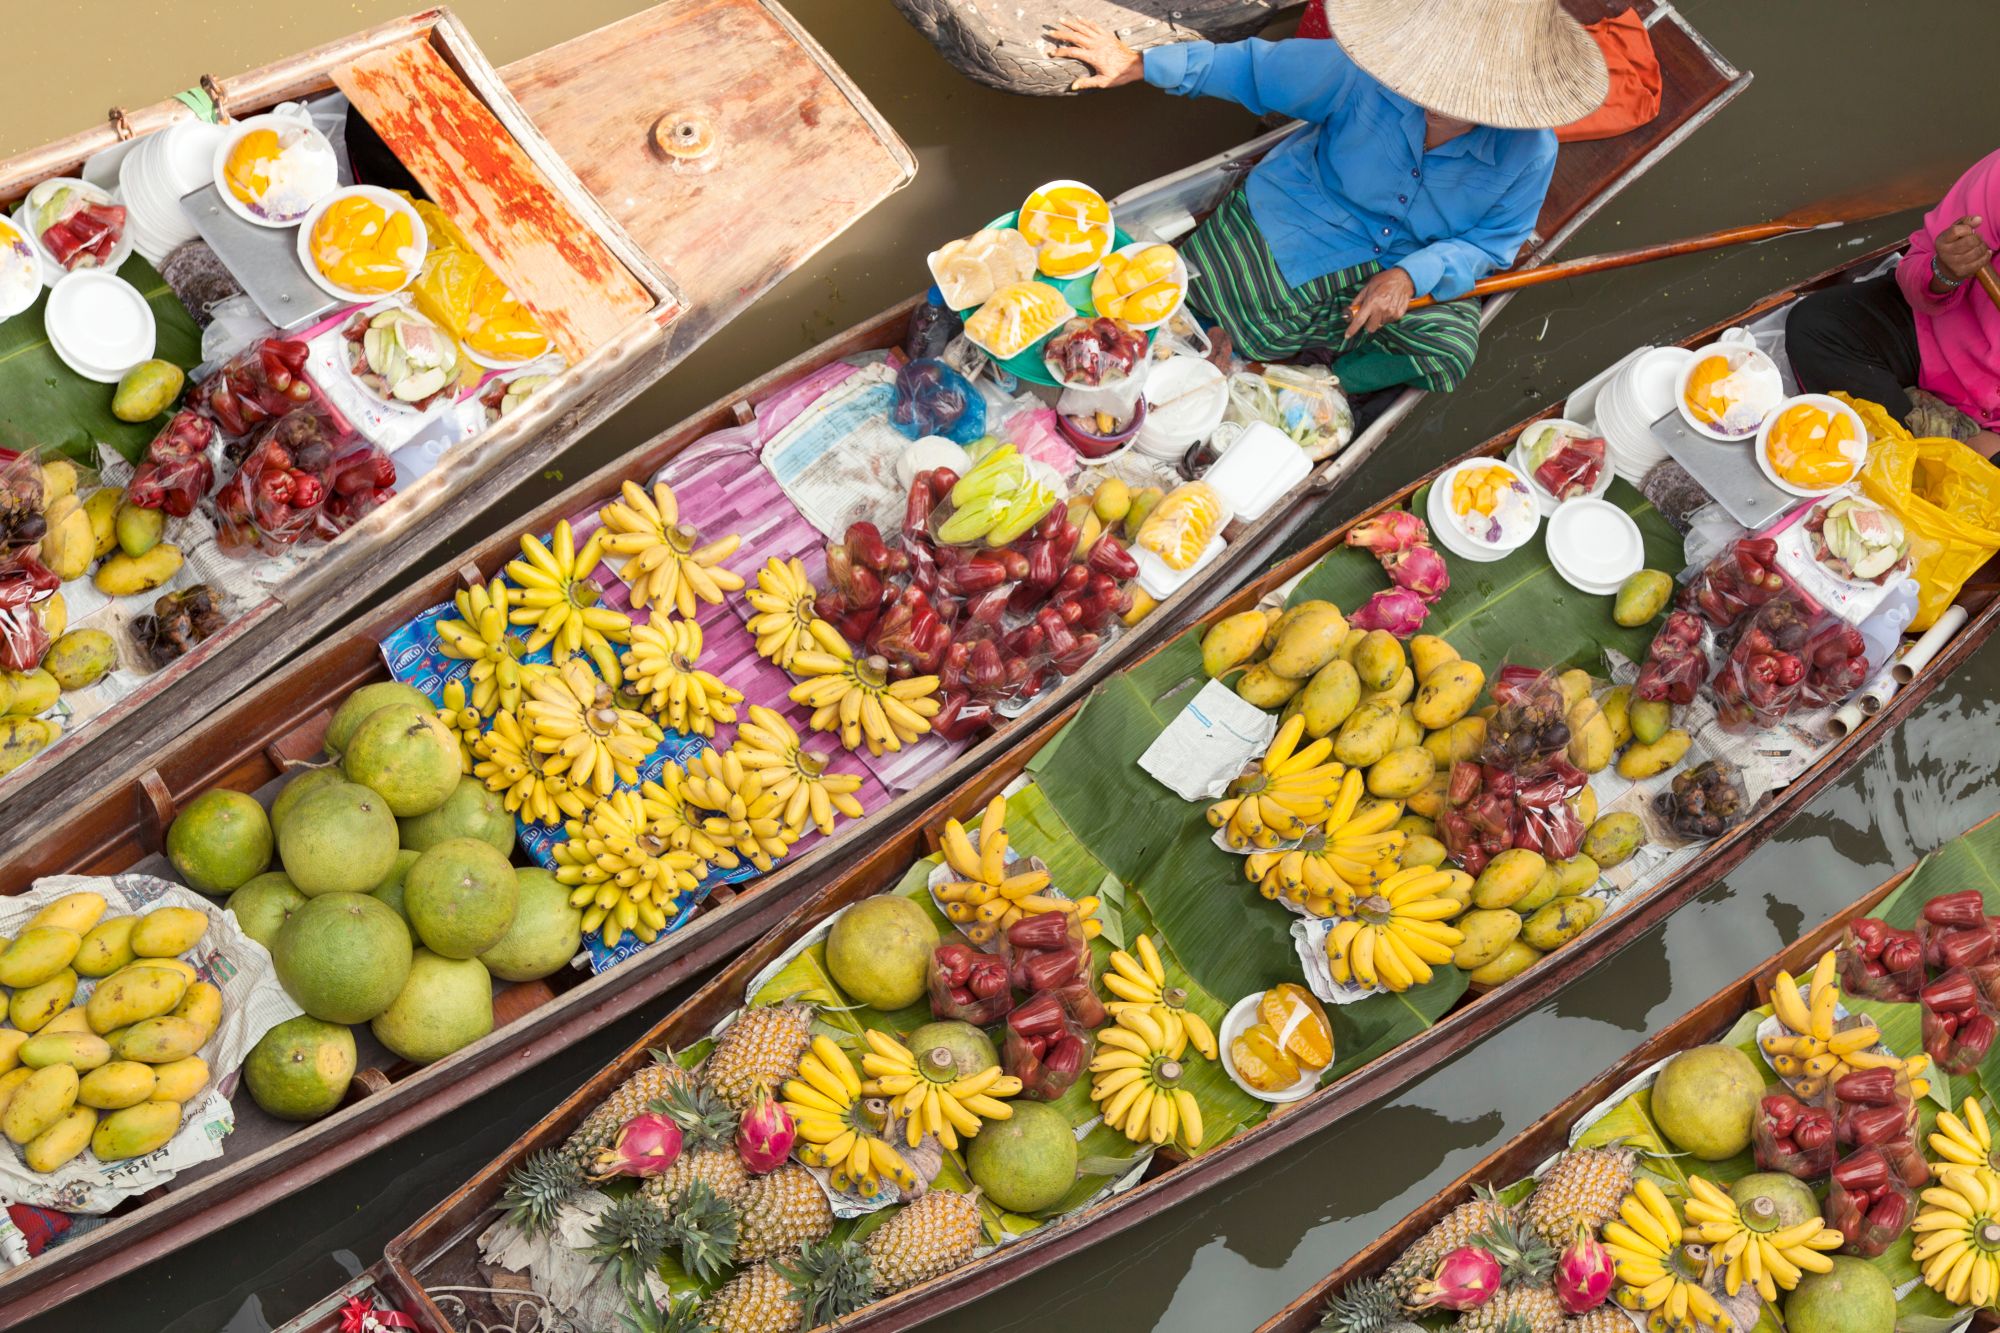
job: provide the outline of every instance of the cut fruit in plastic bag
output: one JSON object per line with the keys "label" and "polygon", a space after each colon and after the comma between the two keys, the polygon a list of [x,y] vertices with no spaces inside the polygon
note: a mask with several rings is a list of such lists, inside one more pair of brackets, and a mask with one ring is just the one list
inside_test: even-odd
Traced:
{"label": "cut fruit in plastic bag", "polygon": [[1179,485],[1160,501],[1134,538],[1134,545],[1157,556],[1169,569],[1178,572],[1191,568],[1230,520],[1228,505],[1214,488],[1199,480]]}
{"label": "cut fruit in plastic bag", "polygon": [[1077,318],[1067,321],[1059,332],[1048,341],[1043,350],[1044,365],[1052,376],[1067,387],[1096,387],[1126,381],[1146,361],[1146,338],[1118,320],[1101,316],[1093,319]]}
{"label": "cut fruit in plastic bag", "polygon": [[208,452],[216,431],[211,420],[185,407],[177,412],[150,444],[125,492],[125,500],[135,507],[158,510],[174,517],[187,517],[212,488],[215,469]]}
{"label": "cut fruit in plastic bag", "polygon": [[1033,279],[1038,260],[1033,245],[1015,228],[986,229],[947,243],[928,258],[930,271],[947,305],[958,311],[982,305],[1003,287]]}
{"label": "cut fruit in plastic bag", "polygon": [[1066,497],[1052,470],[1021,457],[1012,445],[1002,444],[988,451],[950,490],[948,510],[933,510],[930,530],[938,541],[954,545],[982,543],[990,547],[1003,547],[1022,537]]}
{"label": "cut fruit in plastic bag", "polygon": [[964,322],[967,339],[998,360],[1011,359],[1063,325],[1077,313],[1055,288],[1038,282],[1019,282],[1001,288]]}
{"label": "cut fruit in plastic bag", "polygon": [[418,309],[478,357],[502,364],[524,363],[545,354],[552,344],[544,330],[436,205],[419,199],[413,202],[429,234],[430,253],[410,293]]}
{"label": "cut fruit in plastic bag", "polygon": [[1072,182],[1054,182],[1035,191],[1023,203],[1018,214],[1018,226],[1024,237],[1036,247],[1040,272],[1059,280],[1079,276],[1098,264],[1112,247],[1115,235],[1110,205],[1094,188]]}

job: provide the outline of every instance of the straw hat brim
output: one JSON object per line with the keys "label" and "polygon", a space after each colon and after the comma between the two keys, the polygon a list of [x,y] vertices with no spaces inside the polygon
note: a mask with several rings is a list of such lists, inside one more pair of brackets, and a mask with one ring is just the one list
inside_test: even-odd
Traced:
{"label": "straw hat brim", "polygon": [[1511,129],[1556,128],[1582,119],[1603,104],[1610,82],[1602,51],[1584,27],[1555,0],[1325,0],[1331,33],[1360,68],[1396,93],[1434,112],[1483,125]]}

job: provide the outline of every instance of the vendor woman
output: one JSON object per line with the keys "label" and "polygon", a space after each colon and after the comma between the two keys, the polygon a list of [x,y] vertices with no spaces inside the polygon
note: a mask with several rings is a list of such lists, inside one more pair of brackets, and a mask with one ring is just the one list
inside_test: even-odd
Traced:
{"label": "vendor woman", "polygon": [[1798,301],[1787,318],[1787,352],[1803,390],[1821,392],[1841,390],[1882,405],[1917,436],[1963,439],[1989,458],[2000,448],[2000,302],[1981,291],[1978,274],[1993,263],[1993,247],[2000,242],[2000,151],[1974,165],[1923,220],[1896,269],[1871,280],[1831,287]]}
{"label": "vendor woman", "polygon": [[[1181,247],[1195,274],[1189,301],[1229,332],[1240,355],[1280,362],[1323,347],[1350,394],[1405,384],[1450,391],[1469,373],[1480,333],[1477,302],[1452,302],[1485,273],[1512,265],[1534,226],[1552,175],[1558,145],[1551,129],[1593,112],[1607,93],[1607,69],[1598,45],[1556,0],[1326,0],[1334,42],[1305,40],[1175,44],[1136,52],[1095,23],[1069,18],[1050,30],[1050,53],[1089,66],[1077,89],[1145,81],[1179,95],[1217,97],[1307,123],[1267,155]],[[1439,304],[1408,311],[1417,296],[1437,297]]]}

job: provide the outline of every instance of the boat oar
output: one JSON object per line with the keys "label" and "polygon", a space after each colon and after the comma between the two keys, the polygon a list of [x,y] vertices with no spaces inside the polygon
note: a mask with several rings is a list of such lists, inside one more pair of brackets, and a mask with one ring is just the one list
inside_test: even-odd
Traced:
{"label": "boat oar", "polygon": [[1996,276],[1995,270],[1990,263],[1976,270],[1975,276],[1980,285],[1997,309],[2000,309],[2000,276]]}
{"label": "boat oar", "polygon": [[[1451,300],[1475,298],[1584,275],[1626,268],[1662,259],[1699,253],[1819,229],[1863,223],[1935,201],[1950,184],[1927,175],[1912,177],[1858,194],[1827,200],[1767,222],[1723,229],[1702,235],[1643,247],[1505,271],[1479,280],[1469,291]],[[1979,280],[2000,306],[2000,281],[1989,269]],[[1409,304],[1412,311],[1435,303],[1437,298],[1419,296]]]}

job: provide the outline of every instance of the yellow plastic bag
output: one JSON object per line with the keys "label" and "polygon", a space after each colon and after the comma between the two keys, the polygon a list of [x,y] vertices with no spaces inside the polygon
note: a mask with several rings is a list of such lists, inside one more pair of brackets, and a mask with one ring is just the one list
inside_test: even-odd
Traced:
{"label": "yellow plastic bag", "polygon": [[429,233],[429,255],[410,292],[419,310],[448,331],[475,356],[497,364],[517,364],[535,359],[550,349],[549,339],[504,283],[466,243],[464,237],[446,215],[431,202],[417,199],[414,203]]}
{"label": "yellow plastic bag", "polygon": [[1865,495],[1900,517],[1910,537],[1914,576],[1919,583],[1919,606],[1910,628],[1921,631],[1935,622],[1973,573],[2000,550],[2000,469],[1963,443],[1946,438],[1914,438],[1879,405],[1837,394],[1861,413],[1872,442],[1859,480]]}

